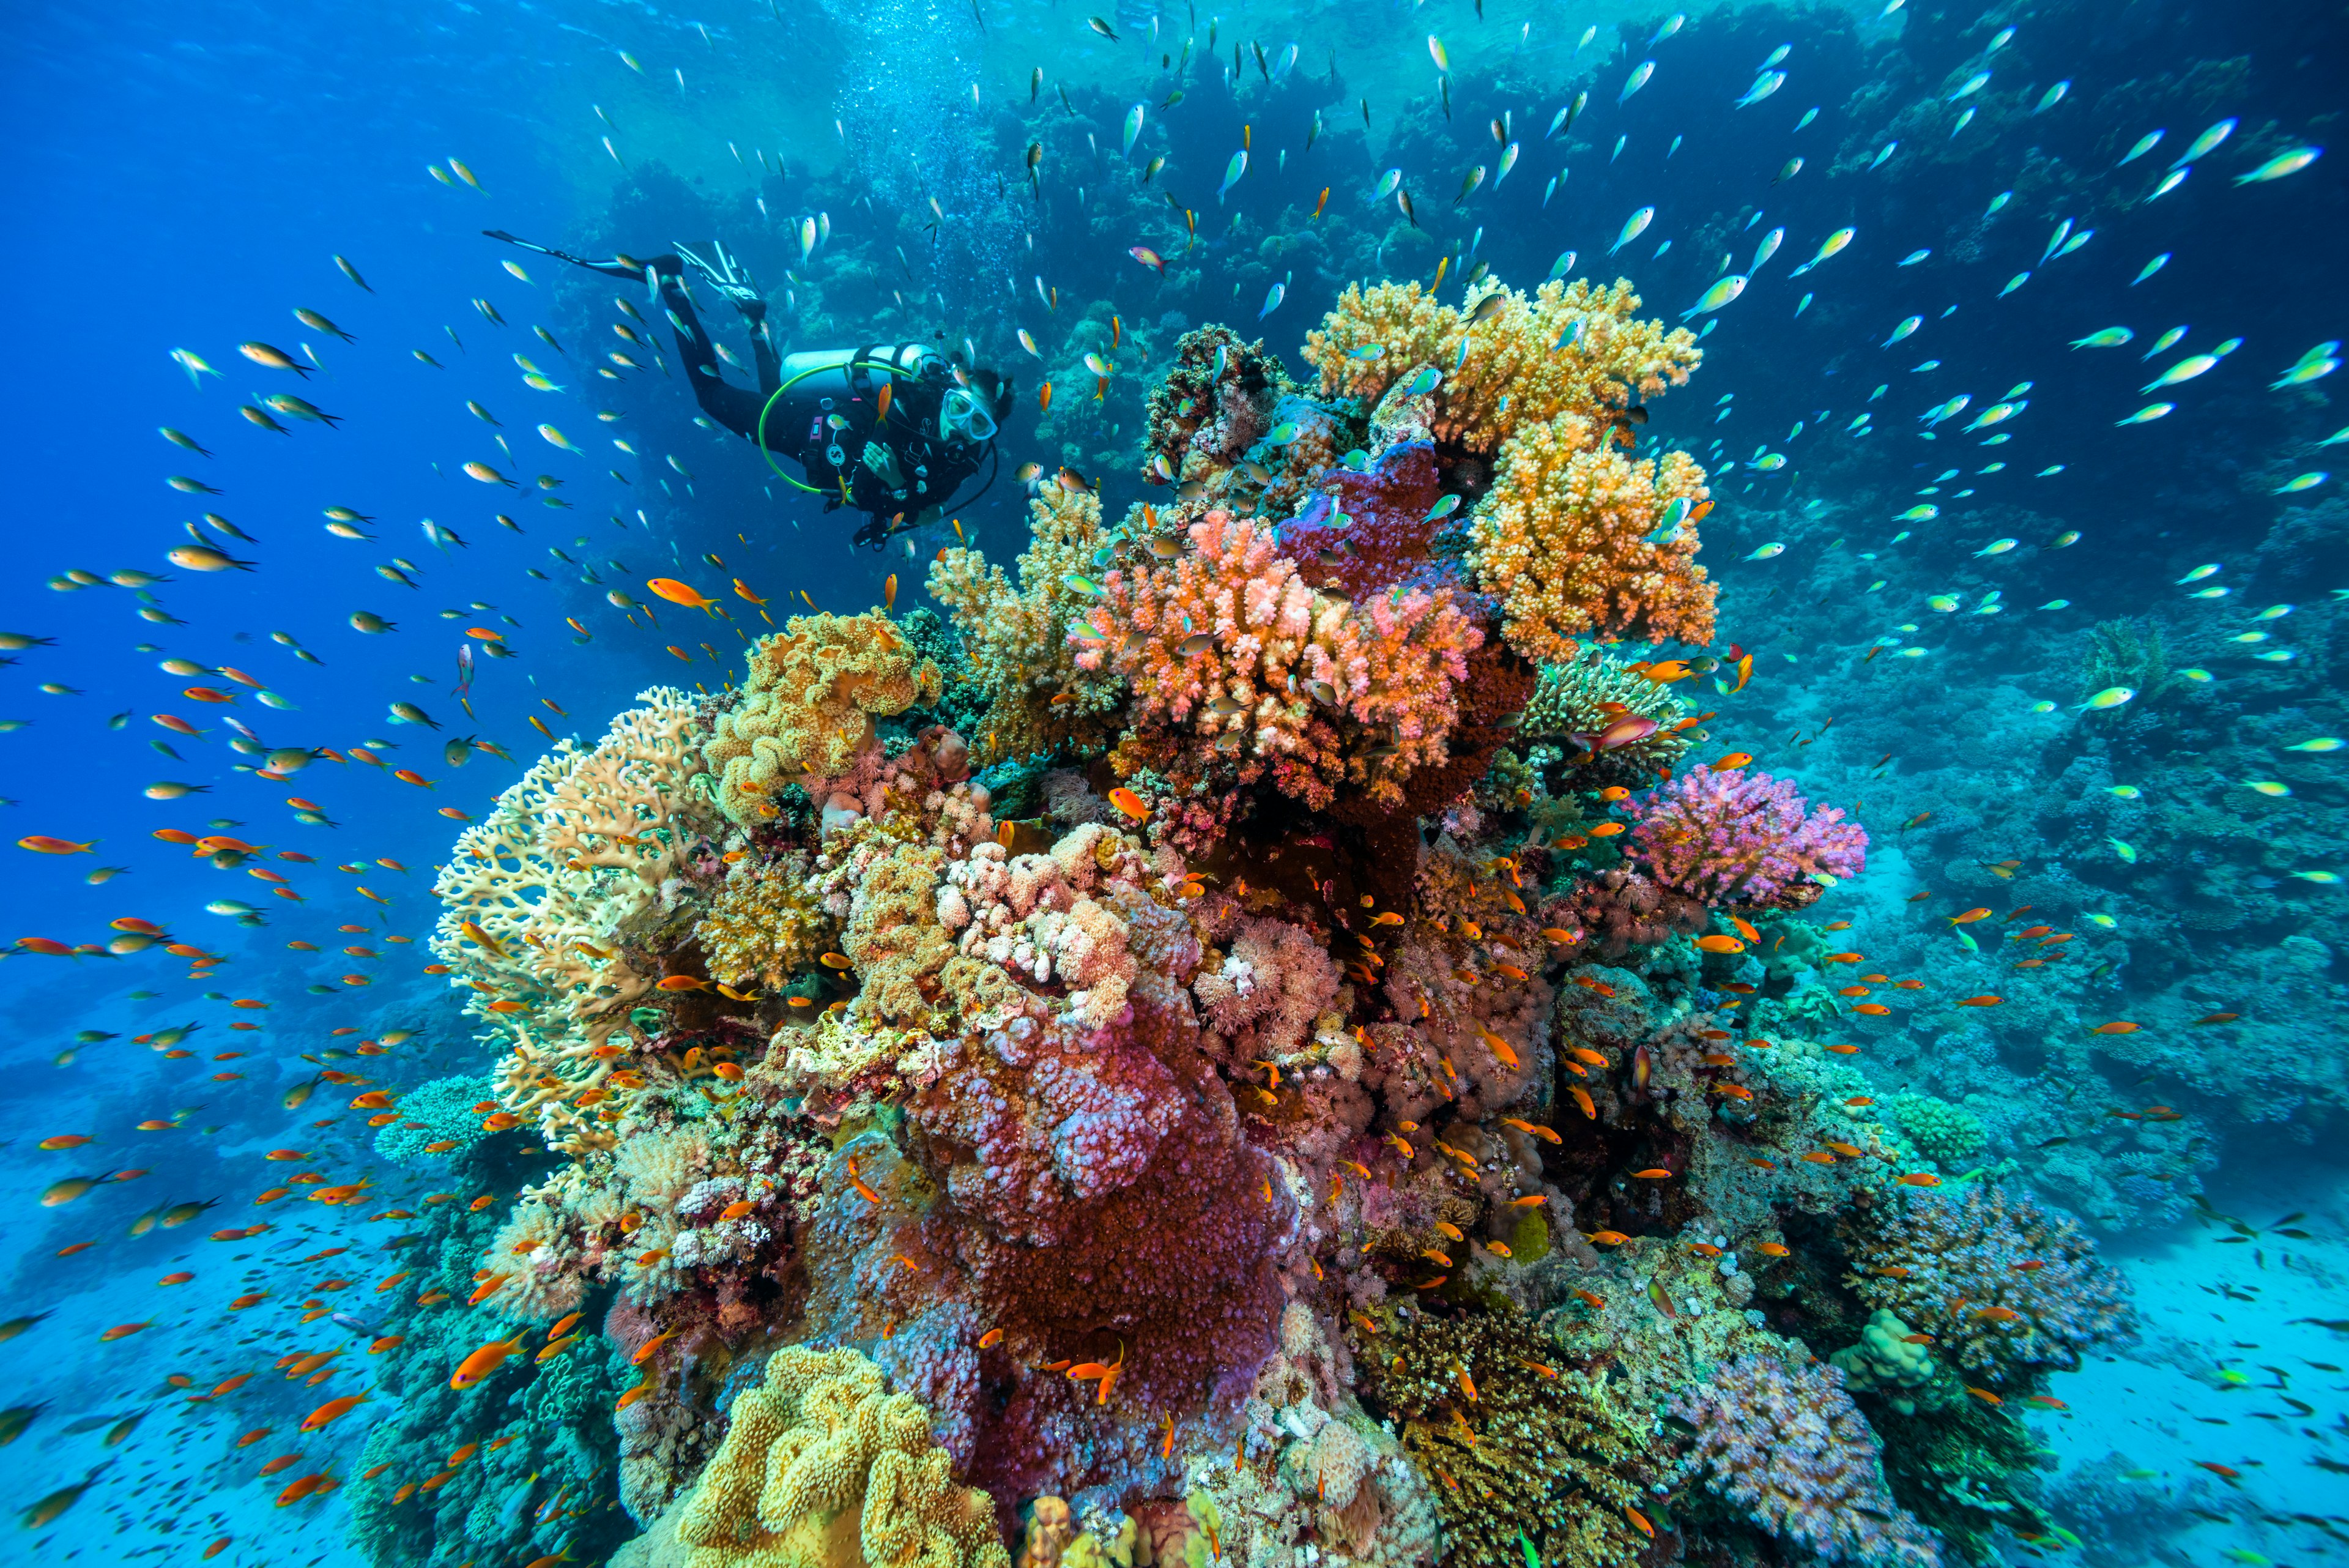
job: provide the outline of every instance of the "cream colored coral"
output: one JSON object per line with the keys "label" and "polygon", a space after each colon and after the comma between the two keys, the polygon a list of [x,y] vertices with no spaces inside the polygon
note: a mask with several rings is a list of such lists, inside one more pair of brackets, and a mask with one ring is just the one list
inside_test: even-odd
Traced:
{"label": "cream colored coral", "polygon": [[[1633,316],[1641,302],[1626,281],[1598,287],[1580,280],[1546,282],[1530,297],[1493,282],[1471,292],[1459,310],[1441,305],[1416,282],[1350,287],[1319,329],[1309,334],[1303,357],[1320,372],[1320,391],[1374,404],[1428,369],[1440,374],[1431,429],[1437,437],[1489,452],[1521,429],[1572,412],[1595,420],[1684,381],[1702,358],[1693,333]],[[1495,301],[1481,321],[1474,317],[1487,299]],[[1382,351],[1357,358],[1356,351],[1376,345]]]}
{"label": "cream colored coral", "polygon": [[790,618],[783,631],[761,639],[749,655],[748,677],[733,711],[720,715],[702,754],[719,778],[716,798],[735,823],[760,823],[776,815],[770,796],[783,785],[810,777],[850,774],[863,754],[876,744],[872,720],[937,701],[943,680],[936,663],[920,656],[881,613],[842,618],[823,613]]}
{"label": "cream colored coral", "polygon": [[[1707,499],[1704,470],[1687,453],[1674,450],[1659,458],[1631,459],[1614,448],[1612,430],[1569,412],[1522,430],[1502,447],[1495,483],[1471,514],[1469,563],[1478,587],[1501,600],[1504,640],[1529,659],[1562,663],[1576,657],[1583,636],[1631,637],[1705,644],[1713,637],[1715,588],[1693,560],[1700,545],[1692,521]],[[1662,514],[1676,499],[1688,501],[1690,516],[1667,535]]]}
{"label": "cream colored coral", "polygon": [[763,1383],[735,1401],[729,1432],[691,1495],[671,1512],[679,1568],[1010,1568],[987,1492],[952,1484],[947,1454],[932,1440],[928,1411],[909,1394],[888,1395],[879,1368],[854,1350],[817,1351],[791,1345],[769,1360]]}
{"label": "cream colored coral", "polygon": [[937,894],[953,850],[926,842],[902,842],[882,822],[860,821],[828,838],[818,864],[818,888],[842,925],[841,950],[853,965],[862,988],[853,1006],[860,1026],[875,1031],[885,1025],[945,1027],[958,1013],[968,1016],[1017,997],[1019,989],[1001,971],[961,953],[940,919]]}
{"label": "cream colored coral", "polygon": [[1093,599],[1070,582],[1094,574],[1093,557],[1103,541],[1099,494],[1046,483],[1030,504],[1030,541],[1018,559],[1019,588],[976,549],[947,549],[933,564],[927,584],[931,597],[946,606],[963,641],[973,680],[989,703],[973,738],[983,762],[1068,747],[1087,753],[1100,752],[1108,733],[1103,720],[1123,700],[1123,683],[1112,676],[1079,669],[1067,636],[1072,622],[1090,608]]}
{"label": "cream colored coral", "polygon": [[564,739],[502,794],[487,818],[462,832],[433,888],[445,908],[432,940],[434,954],[451,970],[451,985],[471,990],[468,1010],[506,1036],[509,1048],[498,1069],[499,1098],[505,1110],[537,1124],[549,1147],[574,1153],[612,1141],[602,1126],[611,1063],[596,1054],[657,978],[636,971],[620,950],[623,938],[662,906],[664,883],[674,877],[692,840],[719,826],[700,778],[702,732],[695,699],[669,688],[639,693],[640,707],[621,714],[592,752]]}

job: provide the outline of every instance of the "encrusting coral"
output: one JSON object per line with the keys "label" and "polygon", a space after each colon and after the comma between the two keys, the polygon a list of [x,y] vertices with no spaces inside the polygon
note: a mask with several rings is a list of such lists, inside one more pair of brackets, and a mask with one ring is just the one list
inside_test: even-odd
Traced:
{"label": "encrusting coral", "polygon": [[1928,1568],[1937,1549],[1910,1508],[1961,1547],[1996,1496],[2033,1521],[2021,1424],[1964,1385],[2025,1386],[2127,1326],[2116,1291],[2078,1233],[2012,1194],[1932,1192],[1926,1165],[1981,1138],[1951,1106],[1876,1085],[1847,1043],[1826,950],[1863,942],[1808,909],[1864,866],[1866,834],[1781,775],[1680,765],[1706,732],[1673,685],[1736,662],[1694,648],[1643,664],[1587,641],[1712,635],[1712,588],[1691,564],[1706,480],[1684,452],[1650,448],[1634,409],[1697,363],[1689,334],[1638,318],[1629,288],[1547,284],[1528,296],[1479,282],[1457,311],[1413,285],[1352,291],[1312,340],[1319,394],[1225,327],[1186,332],[1149,407],[1144,499],[1107,529],[1094,483],[1063,471],[1038,484],[1016,581],[970,549],[942,552],[929,586],[953,617],[802,616],[751,650],[742,685],[702,697],[649,691],[592,752],[564,742],[457,843],[435,954],[503,1058],[492,1076],[423,1085],[381,1146],[402,1161],[514,1159],[512,1204],[460,1227],[440,1262],[483,1314],[606,1346],[600,1376],[641,1379],[616,1400],[616,1501],[648,1533],[615,1561],[652,1568],[1614,1568],[1798,1552],[1878,1568]]}
{"label": "encrusting coral", "polygon": [[1888,1310],[1930,1335],[1959,1366],[1994,1383],[2044,1368],[2075,1370],[2086,1348],[2126,1335],[2134,1324],[2125,1278],[2095,1258],[2093,1245],[2075,1223],[2001,1187],[1976,1182],[1957,1196],[1905,1189],[1847,1215],[1840,1231],[1857,1265],[1847,1282],[1869,1306]]}
{"label": "encrusting coral", "polygon": [[727,1435],[695,1488],[652,1532],[615,1556],[616,1568],[829,1568],[854,1563],[868,1568],[1010,1568],[987,1493],[953,1484],[947,1456],[930,1437],[928,1412],[905,1393],[889,1394],[879,1367],[852,1348],[823,1352],[791,1345],[770,1357],[762,1382],[736,1398]]}
{"label": "encrusting coral", "polygon": [[1816,1366],[1791,1368],[1775,1357],[1755,1355],[1723,1366],[1675,1399],[1670,1412],[1694,1429],[1683,1467],[1720,1496],[1744,1509],[1768,1532],[1829,1562],[1852,1562],[1871,1568],[1935,1568],[1941,1557],[1930,1535],[1894,1501],[1884,1483],[1879,1449],[1834,1368]]}

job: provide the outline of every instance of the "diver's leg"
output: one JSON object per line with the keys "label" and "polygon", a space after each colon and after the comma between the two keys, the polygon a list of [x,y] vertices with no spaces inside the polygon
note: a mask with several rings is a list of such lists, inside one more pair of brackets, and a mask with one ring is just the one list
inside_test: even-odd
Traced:
{"label": "diver's leg", "polygon": [[746,309],[744,313],[749,325],[759,386],[762,393],[772,394],[781,385],[781,358],[774,347],[764,305],[761,301],[755,316]]}
{"label": "diver's leg", "polygon": [[[739,434],[755,441],[758,421],[767,400],[762,394],[727,384],[719,374],[715,348],[682,287],[665,284],[660,296],[676,334],[678,348],[697,402],[712,420]],[[761,383],[767,380],[765,362],[761,360]]]}

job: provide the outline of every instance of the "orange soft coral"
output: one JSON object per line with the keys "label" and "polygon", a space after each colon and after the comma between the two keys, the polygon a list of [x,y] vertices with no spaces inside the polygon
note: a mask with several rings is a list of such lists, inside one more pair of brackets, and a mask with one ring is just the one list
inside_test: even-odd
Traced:
{"label": "orange soft coral", "polygon": [[744,825],[773,817],[772,792],[806,778],[837,776],[852,772],[862,755],[877,745],[873,719],[937,701],[943,676],[935,663],[921,657],[882,613],[846,617],[822,614],[791,618],[782,632],[761,639],[749,653],[747,679],[734,708],[719,716],[702,755],[718,780],[718,803],[730,819]]}

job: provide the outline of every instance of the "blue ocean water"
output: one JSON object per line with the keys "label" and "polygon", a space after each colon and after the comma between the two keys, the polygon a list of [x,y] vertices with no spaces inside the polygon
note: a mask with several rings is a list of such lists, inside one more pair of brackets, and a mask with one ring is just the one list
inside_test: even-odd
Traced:
{"label": "blue ocean water", "polygon": [[[1424,1562],[1900,1561],[1903,1518],[1944,1560],[2313,1563],[2344,1557],[2342,18],[2313,5],[1623,8],[1512,3],[1182,10],[997,1],[647,6],[16,7],[1,108],[23,279],[6,580],[10,1560],[230,1563],[601,1562],[692,1489],[779,1346],[854,1347],[923,1398],[962,1480],[988,1489],[1002,1541],[1061,1552],[1035,1501],[1065,1493],[1092,1551]],[[1711,642],[1650,646],[1632,626],[1583,629],[1702,715],[1680,772],[1733,753],[1867,826],[1867,866],[1811,902],[1722,901],[1626,951],[1538,936],[1617,864],[1578,758],[1526,744],[1401,815],[1209,768],[1191,793],[1218,826],[1158,894],[1232,968],[1244,919],[1284,924],[1318,963],[1313,1027],[1271,1045],[1195,992],[1207,1098],[1240,1116],[1230,1205],[1294,1217],[1249,1232],[1241,1288],[1303,1305],[1311,1333],[1276,1311],[1194,1366],[1148,1329],[1156,1286],[1052,1287],[1085,1298],[1048,1314],[951,1172],[973,1164],[936,1079],[817,1091],[786,1073],[787,993],[808,1002],[878,992],[864,950],[831,976],[806,950],[751,1001],[654,992],[630,1028],[667,1100],[635,1129],[700,1124],[728,1097],[679,1063],[757,1023],[751,1082],[792,1196],[765,1246],[588,1278],[577,1341],[543,1362],[557,1313],[503,1312],[523,1191],[574,1164],[530,1124],[483,1135],[491,1073],[511,1044],[434,933],[454,847],[560,735],[591,745],[648,687],[716,700],[788,613],[950,608],[924,594],[934,559],[962,546],[1013,571],[1034,500],[1199,507],[1146,467],[1214,354],[1216,323],[1340,413],[1305,348],[1350,286],[1413,282],[1463,309],[1548,280],[1629,281],[1636,317],[1701,333],[1687,383],[1630,398],[1634,456],[1678,451],[1709,473],[1711,510],[1686,519],[1720,598]],[[2098,1259],[2073,1304],[2125,1282],[2134,1320],[1991,1376],[1953,1353],[1931,1375],[1951,1405],[1852,1377],[1850,1536],[1809,1536],[1712,1482],[1693,1391],[1742,1386],[1723,1369],[1848,1351],[1893,1277],[1850,1228],[1887,1205],[1985,1193],[2069,1217]],[[484,234],[595,258],[739,257],[783,353],[928,344],[1010,378],[995,452],[936,517],[864,546],[787,458],[709,419],[689,389],[664,296]],[[1054,650],[1098,641],[1069,596],[1030,645],[1048,744],[1021,756],[976,720],[994,695],[974,659],[983,624],[923,715],[965,732],[1007,840],[1030,855],[1124,785],[1159,815],[1186,787],[1147,678],[1058,716]],[[1444,1110],[1342,1064],[1354,1029],[1413,1023],[1384,975],[1475,917],[1541,959],[1495,1026],[1536,1070]],[[1547,1384],[1429,1394],[1447,1334],[1537,1347],[1629,1424],[1628,1448],[1506,1530],[1466,1466],[1497,1402],[1562,1422]],[[812,887],[827,801],[779,835],[737,817],[663,894],[683,922],[631,929],[631,962],[693,980],[711,942],[688,931],[743,857]],[[1755,1072],[1757,1108],[1660,1110],[1641,1053],[1757,1037],[1814,1064]],[[884,1324],[842,1305],[889,1279],[890,1251],[843,1242],[858,1150],[947,1283]],[[1748,1157],[1795,1169],[1827,1116],[1878,1129],[1867,1156],[1825,1188],[1725,1173]],[[1475,515],[1510,458],[1437,429],[1444,490]],[[1488,646],[1506,618],[1454,539],[1406,586],[1459,590]],[[1350,1513],[1331,1503],[1318,1422],[1379,1458]],[[1270,1404],[1250,1378],[1320,1344],[1314,1397]],[[752,386],[750,341],[711,285],[691,297]],[[1559,1242],[1529,1247],[1498,1170],[1547,1199]],[[474,1346],[526,1336],[478,1393],[447,1386]],[[1030,1108],[1069,1147],[1128,1113]],[[1711,1173],[1688,1199],[1650,1202],[1635,1168]],[[1064,1157],[1062,1201],[1135,1180]],[[1464,693],[1530,680],[1537,659],[1448,677]],[[1149,568],[1113,542],[1053,581]],[[1125,1366],[1066,1402],[1055,1361]],[[1567,1002],[1620,992],[1621,1020],[1588,1024]],[[1976,1334],[1982,1298],[1932,1303]]]}

